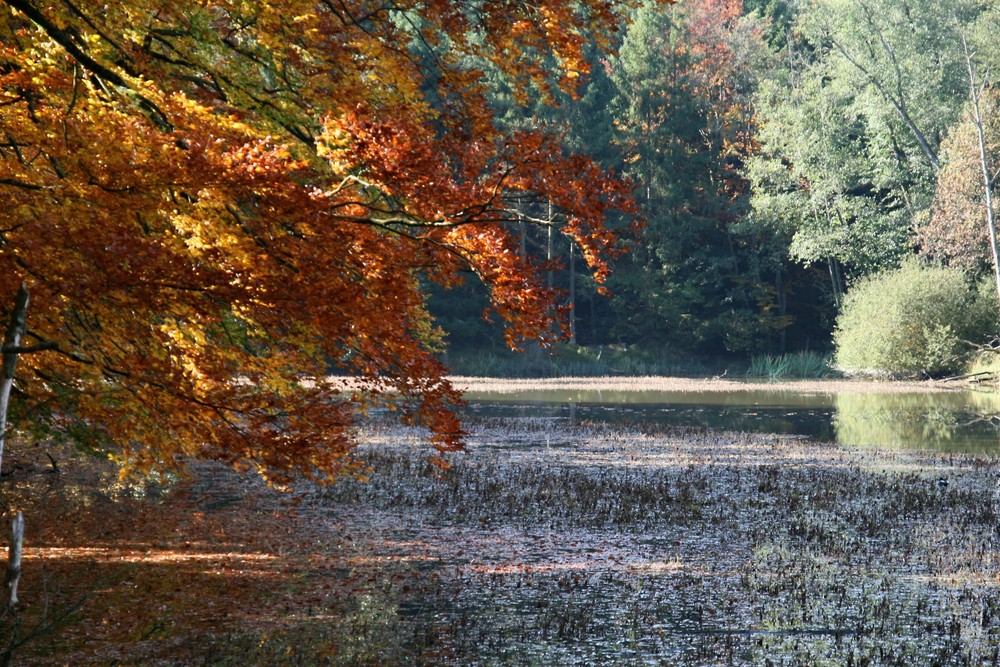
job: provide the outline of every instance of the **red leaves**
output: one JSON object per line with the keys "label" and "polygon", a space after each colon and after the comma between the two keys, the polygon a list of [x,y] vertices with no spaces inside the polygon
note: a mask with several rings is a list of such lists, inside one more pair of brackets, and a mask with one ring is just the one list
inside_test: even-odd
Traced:
{"label": "red leaves", "polygon": [[[32,290],[31,335],[60,347],[28,358],[18,383],[31,408],[55,430],[111,449],[123,465],[143,469],[171,467],[191,456],[217,459],[285,481],[291,474],[323,479],[357,472],[350,460],[353,421],[360,411],[387,404],[426,428],[437,453],[459,450],[463,434],[452,408],[461,401],[429,350],[435,336],[423,303],[422,277],[452,285],[470,270],[488,284],[495,309],[509,324],[508,341],[556,338],[560,312],[510,235],[512,192],[548,201],[600,281],[616,248],[603,220],[611,209],[629,210],[625,186],[582,157],[566,155],[558,139],[542,131],[505,137],[494,122],[483,74],[468,64],[489,59],[518,82],[549,80],[539,64],[547,54],[558,62],[566,89],[587,69],[581,54],[586,36],[616,29],[623,5],[609,0],[580,3],[487,3],[477,9],[449,0],[399,4],[395,12],[353,2],[174,3],[152,7],[139,0],[111,4],[85,1],[47,7],[40,26],[9,10],[0,19],[0,129],[0,189],[7,204],[0,227],[0,303],[26,277]],[[329,371],[356,377],[352,392],[323,381]]]}

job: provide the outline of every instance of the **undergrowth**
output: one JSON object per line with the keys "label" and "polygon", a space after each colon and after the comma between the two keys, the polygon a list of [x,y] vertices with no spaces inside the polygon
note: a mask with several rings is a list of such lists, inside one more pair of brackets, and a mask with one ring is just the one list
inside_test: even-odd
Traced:
{"label": "undergrowth", "polygon": [[586,346],[559,344],[548,350],[534,348],[521,353],[515,353],[505,350],[487,350],[471,352],[450,352],[442,359],[453,373],[466,376],[515,378],[524,377],[599,377],[612,375],[625,376],[654,376],[704,377],[724,373],[730,361],[723,359],[704,359],[661,350],[645,350],[640,348],[616,345]]}

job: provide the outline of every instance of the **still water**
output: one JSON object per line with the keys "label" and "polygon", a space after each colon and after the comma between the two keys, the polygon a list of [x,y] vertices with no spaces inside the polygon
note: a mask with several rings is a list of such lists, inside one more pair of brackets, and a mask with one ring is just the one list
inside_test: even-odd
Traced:
{"label": "still water", "polygon": [[709,391],[681,392],[638,390],[618,391],[540,389],[501,394],[482,391],[467,391],[470,413],[552,418],[569,422],[651,423],[753,432],[793,434],[855,446],[926,449],[950,452],[1000,453],[1000,392],[972,390],[957,392],[888,393],[837,392],[833,393],[803,393],[763,389],[747,391]]}

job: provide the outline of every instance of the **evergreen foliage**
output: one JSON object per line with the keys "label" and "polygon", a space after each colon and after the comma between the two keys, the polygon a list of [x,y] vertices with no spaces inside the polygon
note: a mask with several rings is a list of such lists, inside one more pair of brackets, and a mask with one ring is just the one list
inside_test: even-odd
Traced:
{"label": "evergreen foliage", "polygon": [[614,332],[626,343],[643,342],[696,351],[756,352],[766,348],[786,323],[770,284],[783,247],[773,244],[773,230],[744,224],[749,192],[741,169],[752,147],[753,116],[749,103],[755,81],[749,63],[764,49],[756,24],[740,14],[740,2],[706,0],[665,8],[648,3],[638,11],[612,68],[618,92],[615,102],[617,136],[647,226],[609,285],[616,295]]}

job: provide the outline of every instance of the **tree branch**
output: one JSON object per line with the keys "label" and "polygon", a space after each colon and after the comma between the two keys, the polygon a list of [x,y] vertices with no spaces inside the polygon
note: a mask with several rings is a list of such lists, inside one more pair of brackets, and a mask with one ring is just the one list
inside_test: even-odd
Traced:
{"label": "tree branch", "polygon": [[121,75],[100,63],[80,48],[70,35],[50,21],[28,0],[3,0],[11,7],[23,13],[46,33],[83,67],[102,80],[129,91],[139,100],[139,106],[147,111],[148,117],[163,132],[171,132],[173,128],[162,111],[150,100],[137,93]]}

